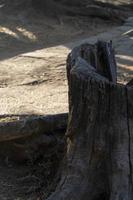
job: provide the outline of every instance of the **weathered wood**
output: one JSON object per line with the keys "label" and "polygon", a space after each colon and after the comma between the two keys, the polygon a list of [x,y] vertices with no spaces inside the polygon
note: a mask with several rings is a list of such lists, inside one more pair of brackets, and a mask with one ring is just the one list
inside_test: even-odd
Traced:
{"label": "weathered wood", "polygon": [[[105,77],[97,72],[96,67],[91,66],[90,58],[90,54],[92,46],[85,44],[88,54],[88,59],[85,59],[86,55],[86,51],[83,51],[83,46],[77,48],[73,50],[68,59],[67,69],[69,89],[69,116],[67,132],[66,134],[68,143],[67,144],[67,149],[66,158],[62,167],[62,175],[61,180],[56,190],[47,200],[106,200],[132,200],[133,196],[133,124],[133,105],[132,101],[133,95],[133,88],[118,84],[114,81],[110,81],[110,73],[114,74],[114,71],[109,72]],[[110,66],[107,62],[108,69]],[[98,46],[98,42],[97,44],[94,46]]]}
{"label": "weathered wood", "polygon": [[[40,116],[22,116],[24,117],[18,116],[9,116],[4,118],[4,116],[1,116],[0,121],[0,142],[5,141],[12,140],[20,138],[28,137],[32,135],[39,134],[41,134],[51,132],[55,130],[62,129],[66,129],[67,125],[68,115],[67,113],[63,113],[63,114],[52,115]],[[11,119],[13,118],[14,120]]]}
{"label": "weathered wood", "polygon": [[[130,174],[130,189],[132,192],[133,195],[133,186],[132,188],[133,182],[133,89],[132,85],[133,86],[132,84],[131,87],[127,87],[127,103],[128,101],[127,108],[128,119],[127,122],[128,126],[129,140],[129,158]],[[133,199],[133,196],[132,197]]]}
{"label": "weathered wood", "polygon": [[72,54],[74,54],[69,56],[71,56],[71,60],[72,61],[68,62],[70,66],[68,66],[68,74],[70,74],[70,70],[71,64],[72,66],[75,61],[75,57],[78,57],[78,61],[80,58],[80,64],[82,69],[82,65],[86,66],[88,62],[89,66],[86,67],[90,67],[93,70],[97,71],[97,73],[105,77],[110,81],[114,83],[118,82],[117,81],[117,70],[116,63],[115,59],[114,50],[112,46],[112,41],[108,42],[109,43],[102,41],[98,41],[98,43],[96,45],[88,44],[87,43],[82,45],[79,47],[74,48]]}
{"label": "weathered wood", "polygon": [[97,45],[97,49],[98,61],[97,72],[105,77],[108,77],[109,81],[111,81],[115,83],[117,82],[117,78],[116,63],[115,59],[114,52],[112,45],[112,41],[108,42],[110,43],[105,42],[101,42],[99,41]]}

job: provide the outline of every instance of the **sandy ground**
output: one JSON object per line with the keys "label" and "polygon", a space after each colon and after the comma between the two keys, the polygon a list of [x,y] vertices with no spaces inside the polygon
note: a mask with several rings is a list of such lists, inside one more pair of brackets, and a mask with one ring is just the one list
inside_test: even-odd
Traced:
{"label": "sandy ground", "polygon": [[[0,108],[1,106],[0,113],[1,115],[6,114],[15,114],[19,115],[24,114],[47,114],[56,113],[67,112],[68,108],[67,93],[67,89],[66,72],[65,68],[67,55],[73,47],[85,42],[93,43],[99,39],[112,40],[115,48],[117,61],[118,65],[118,82],[126,84],[133,76],[133,20],[131,17],[125,24],[125,25],[115,28],[108,32],[103,33],[86,39],[81,40],[81,39],[73,42],[59,45],[53,47],[43,48],[39,50],[35,50],[27,53],[21,53],[17,55],[10,58],[1,59],[0,64],[1,65],[0,72]],[[8,48],[7,51],[11,52]]]}
{"label": "sandy ground", "polygon": [[[102,0],[103,1],[102,2],[112,3],[116,5],[127,4],[131,4],[132,2],[132,0],[126,0],[128,1],[122,0]],[[102,1],[101,0],[100,0],[96,0],[98,1]]]}
{"label": "sandy ground", "polygon": [[[4,14],[0,11],[0,92],[0,115],[20,115],[24,114],[31,115],[33,114],[38,115],[66,112],[68,111],[66,70],[65,69],[67,55],[73,47],[85,42],[93,43],[99,39],[112,40],[115,48],[118,67],[118,82],[125,84],[133,77],[133,18],[131,18],[122,26],[116,23],[112,23],[108,21],[104,21],[97,19],[82,18],[65,16],[60,19],[52,19],[39,15],[31,10],[30,12],[24,12],[16,15],[14,14]],[[35,196],[25,195],[30,189],[34,189],[34,182],[35,180],[35,187],[39,180],[34,179],[32,186],[31,187],[31,182],[26,183],[20,182],[18,184],[18,180],[30,174],[31,176],[31,167],[19,165],[20,166],[9,165],[7,156],[5,158],[5,162],[0,163],[0,200],[41,200],[39,193]]]}
{"label": "sandy ground", "polygon": [[29,10],[18,13],[7,12],[7,13],[0,12],[0,66],[0,96],[1,94],[0,103],[0,114],[15,114],[19,115],[24,114],[37,114],[60,113],[68,110],[67,93],[67,85],[65,68],[67,56],[71,49],[68,45],[69,42],[74,41],[76,46],[76,41],[108,30],[114,27],[118,26],[118,22],[113,23],[109,21],[104,21],[97,18],[93,19],[75,16],[76,17],[63,16],[60,18],[49,18],[30,9]]}

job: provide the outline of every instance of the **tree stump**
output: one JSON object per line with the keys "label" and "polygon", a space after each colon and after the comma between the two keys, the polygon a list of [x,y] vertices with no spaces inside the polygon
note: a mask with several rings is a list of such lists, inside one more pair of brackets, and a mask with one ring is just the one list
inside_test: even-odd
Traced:
{"label": "tree stump", "polygon": [[114,55],[111,42],[110,43],[102,42],[98,42],[94,45],[85,44],[74,49],[68,57],[67,67],[69,91],[69,115],[68,126],[66,135],[67,139],[67,150],[65,160],[62,166],[62,175],[61,180],[55,191],[47,200],[133,200],[133,88],[128,85],[127,86],[118,84],[116,80],[116,67]]}

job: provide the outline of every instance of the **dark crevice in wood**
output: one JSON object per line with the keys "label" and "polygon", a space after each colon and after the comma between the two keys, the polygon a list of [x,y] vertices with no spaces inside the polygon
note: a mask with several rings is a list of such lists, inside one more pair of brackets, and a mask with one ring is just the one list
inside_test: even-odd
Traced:
{"label": "dark crevice in wood", "polygon": [[114,51],[112,45],[112,41],[111,41],[107,43],[108,42],[102,42],[104,41],[100,42],[100,40],[97,45],[97,51],[98,59],[99,63],[98,61],[97,72],[99,73],[105,77],[109,79],[109,81],[114,82],[112,83],[117,83],[117,79],[116,64],[114,55]]}
{"label": "dark crevice in wood", "polygon": [[127,103],[126,101],[127,105],[127,124],[128,130],[129,144],[129,165],[130,171],[129,180],[129,184],[131,188],[128,189],[132,190],[128,192],[132,192],[133,188],[132,189],[133,185],[133,178],[132,180],[133,169],[132,171],[133,168],[131,160],[131,134],[130,130],[129,115],[129,102],[128,95],[128,91],[127,87],[125,88],[126,92],[126,97]]}
{"label": "dark crevice in wood", "polygon": [[[106,148],[108,152],[107,160],[106,164],[107,168],[107,174],[106,174],[108,182],[107,181],[108,187],[107,185],[108,189],[108,194],[107,198],[108,196],[107,200],[111,199],[110,198],[110,195],[112,182],[111,177],[110,178],[109,174],[112,174],[112,168],[113,170],[112,163],[113,163],[112,158],[112,135],[110,133],[109,131],[108,133],[109,129],[108,131],[107,129],[108,135],[106,132],[105,138],[106,144]],[[110,120],[112,116],[112,115],[111,111],[112,113],[111,100],[111,87],[112,87],[111,85],[107,85],[107,89],[106,90],[108,93],[107,107],[107,119],[108,119],[106,123],[107,127],[110,127],[111,126],[111,122]]]}
{"label": "dark crevice in wood", "polygon": [[[82,65],[88,64],[89,65],[91,70],[94,71],[95,71],[102,76],[103,76],[109,80],[110,82],[117,83],[117,73],[116,68],[117,70],[116,64],[113,47],[112,46],[112,41],[108,42],[98,41],[96,45],[88,44],[87,43],[82,45],[81,45],[80,49],[79,47],[74,48],[72,52],[72,54],[70,54],[68,58],[68,62],[70,59],[71,56],[71,61],[70,62],[68,67],[68,71],[67,76],[68,74],[68,81],[69,79],[69,73],[71,69],[71,67],[75,65],[76,63],[75,58],[78,57],[81,64]],[[70,68],[70,64],[71,62],[71,66]]]}
{"label": "dark crevice in wood", "polygon": [[102,193],[98,195],[99,196],[93,199],[94,200],[108,200],[109,198],[109,194],[107,193]]}

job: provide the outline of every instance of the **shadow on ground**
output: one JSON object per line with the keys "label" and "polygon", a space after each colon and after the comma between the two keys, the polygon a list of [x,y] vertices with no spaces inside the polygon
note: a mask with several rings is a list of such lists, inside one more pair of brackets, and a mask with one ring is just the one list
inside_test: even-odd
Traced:
{"label": "shadow on ground", "polygon": [[[0,14],[0,51],[1,49],[0,58],[2,60],[7,59],[18,55],[24,53],[59,45],[65,45],[65,43],[90,36],[95,35],[101,32],[106,31],[113,27],[117,26],[121,23],[113,21],[113,22],[108,20],[104,20],[96,18],[83,17],[79,16],[60,16],[51,17],[47,17],[42,13],[26,6],[21,8],[21,2],[19,6],[14,8],[10,6],[13,4],[8,1],[3,0],[1,1]],[[3,2],[8,2],[4,4]]]}
{"label": "shadow on ground", "polygon": [[[10,123],[10,132],[16,131],[17,134],[21,134],[22,128],[23,127],[27,133],[33,129],[33,135],[27,136],[29,137],[18,138],[11,140],[1,141],[0,144],[0,199],[13,200],[21,200],[30,199],[34,200],[43,198],[44,199],[53,191],[54,191],[60,176],[59,177],[58,169],[62,160],[64,155],[65,145],[64,137],[65,129],[51,130],[45,133],[36,129],[41,122],[42,121],[38,120],[47,116],[35,115],[29,115],[8,115],[0,116],[0,127],[5,126],[5,131],[9,131],[8,129]],[[32,124],[32,120],[35,120],[36,125]],[[24,123],[28,120],[28,126]],[[2,132],[0,132],[0,137],[2,136]]]}

